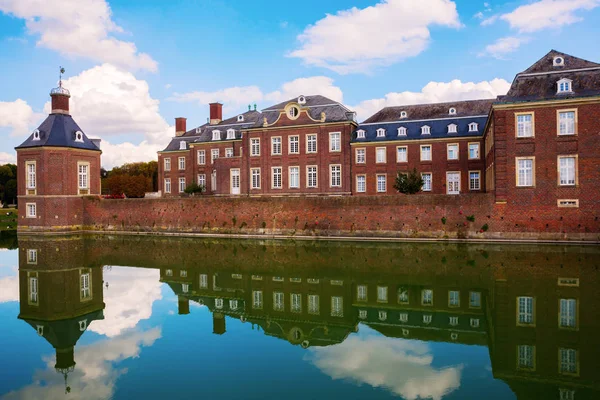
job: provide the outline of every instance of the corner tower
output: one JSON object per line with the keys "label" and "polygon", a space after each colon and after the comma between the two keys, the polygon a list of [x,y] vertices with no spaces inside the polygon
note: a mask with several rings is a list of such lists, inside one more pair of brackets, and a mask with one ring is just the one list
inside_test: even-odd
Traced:
{"label": "corner tower", "polygon": [[83,196],[100,195],[100,159],[101,155],[100,140],[88,138],[70,115],[69,107],[70,93],[62,84],[62,79],[57,87],[50,91],[52,107],[51,113],[42,123],[21,145],[15,148],[17,152],[18,181],[19,231],[47,230],[59,230],[72,229],[82,225],[83,220],[82,211]]}

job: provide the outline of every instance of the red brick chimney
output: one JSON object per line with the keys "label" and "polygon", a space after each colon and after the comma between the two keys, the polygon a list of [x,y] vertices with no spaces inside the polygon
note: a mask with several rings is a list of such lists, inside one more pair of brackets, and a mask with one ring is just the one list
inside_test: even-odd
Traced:
{"label": "red brick chimney", "polygon": [[222,110],[223,104],[217,102],[215,103],[210,103],[210,125],[214,125],[219,124],[222,120]]}
{"label": "red brick chimney", "polygon": [[186,131],[186,118],[180,117],[176,117],[175,119],[175,123],[176,137],[182,136]]}
{"label": "red brick chimney", "polygon": [[69,114],[69,102],[70,94],[68,90],[62,87],[60,83],[59,87],[52,89],[50,93],[51,99],[51,114]]}

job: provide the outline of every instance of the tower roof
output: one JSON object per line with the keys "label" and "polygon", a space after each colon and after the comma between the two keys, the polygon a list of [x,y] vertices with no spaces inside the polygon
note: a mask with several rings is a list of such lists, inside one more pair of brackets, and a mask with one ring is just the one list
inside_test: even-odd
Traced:
{"label": "tower roof", "polygon": [[17,149],[39,147],[49,146],[56,147],[66,147],[86,150],[101,151],[96,141],[89,139],[70,115],[64,114],[50,114],[42,124],[20,145],[15,148]]}

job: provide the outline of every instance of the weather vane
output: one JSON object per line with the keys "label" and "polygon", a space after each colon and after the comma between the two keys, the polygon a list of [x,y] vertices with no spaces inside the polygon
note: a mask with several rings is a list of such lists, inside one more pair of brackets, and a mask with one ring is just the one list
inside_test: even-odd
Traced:
{"label": "weather vane", "polygon": [[59,86],[62,87],[62,74],[66,73],[65,72],[65,71],[64,67],[60,66],[59,69],[60,67],[59,80]]}

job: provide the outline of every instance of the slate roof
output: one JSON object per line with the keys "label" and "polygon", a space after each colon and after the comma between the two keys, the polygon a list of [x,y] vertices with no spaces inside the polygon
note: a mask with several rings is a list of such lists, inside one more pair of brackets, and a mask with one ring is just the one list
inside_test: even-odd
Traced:
{"label": "slate roof", "polygon": [[[304,104],[299,104],[302,109],[307,109],[310,116],[320,122],[315,122],[315,124],[320,123],[321,113],[325,112],[325,123],[336,122],[351,122],[355,120],[355,114],[350,110],[340,103],[320,95],[314,95],[310,96],[303,96],[306,101]],[[298,103],[299,96],[272,106],[262,110],[262,115],[259,121],[255,125],[256,128],[262,127],[264,122],[263,118],[267,118],[267,123],[271,124],[278,120],[280,114],[284,109],[286,105],[293,102]]]}
{"label": "slate roof", "polygon": [[[581,59],[555,50],[551,51],[527,69],[516,76],[507,95],[498,97],[498,103],[509,103],[587,97],[600,95],[600,64]],[[565,93],[557,94],[557,82],[563,78],[572,79],[572,93]],[[565,66],[554,66],[554,57],[563,57]]]}
{"label": "slate roof", "polygon": [[[70,115],[62,114],[50,114],[37,129],[40,135],[40,140],[33,140],[34,136],[34,132],[20,145],[15,149],[38,147],[46,146],[75,148],[87,150],[101,151],[95,141],[88,138]],[[83,134],[83,142],[75,142],[75,133],[80,130]]]}
{"label": "slate roof", "polygon": [[[357,130],[365,130],[365,138],[359,139],[355,130],[352,141],[353,143],[367,142],[390,141],[394,140],[401,141],[437,138],[466,137],[478,137],[482,136],[489,112],[494,101],[493,99],[482,100],[460,101],[455,102],[387,107],[381,110],[360,124]],[[448,133],[448,127],[451,123],[457,126],[457,133]],[[430,127],[430,134],[421,135],[421,128],[426,125]],[[399,127],[405,127],[407,131],[406,136],[398,136]],[[377,137],[377,129],[385,129],[385,137]],[[477,122],[477,131],[470,131],[468,125]],[[456,115],[448,114],[451,107],[456,109]],[[401,111],[407,111],[407,118],[401,118]]]}

